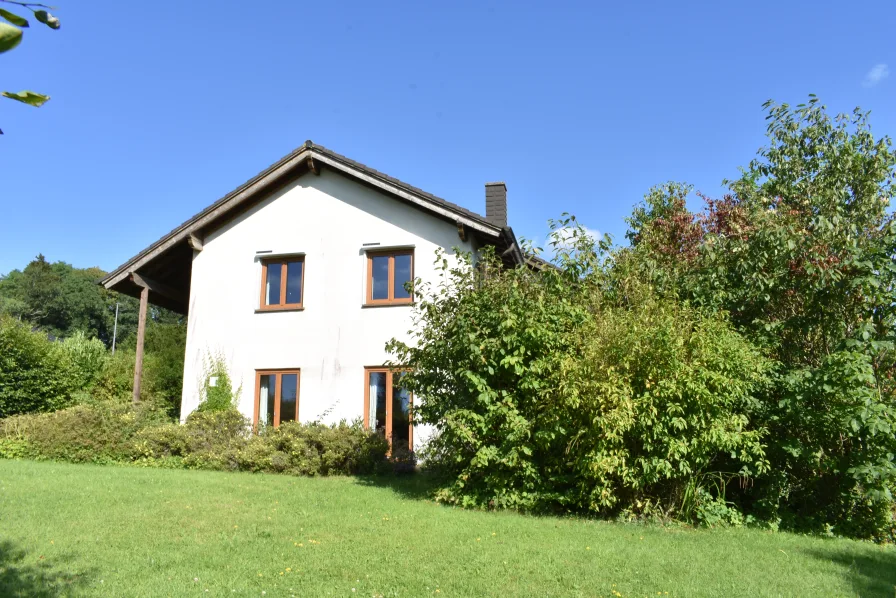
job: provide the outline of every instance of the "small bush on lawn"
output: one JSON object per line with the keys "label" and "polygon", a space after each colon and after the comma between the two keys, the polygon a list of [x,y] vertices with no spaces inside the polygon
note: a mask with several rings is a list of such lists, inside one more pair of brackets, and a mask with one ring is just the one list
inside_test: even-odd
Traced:
{"label": "small bush on lawn", "polygon": [[110,400],[79,405],[52,413],[21,415],[0,420],[0,458],[49,459],[74,462],[121,463],[135,462],[150,466],[283,473],[293,475],[341,475],[377,473],[386,462],[387,442],[379,435],[368,432],[357,422],[350,424],[343,422],[334,425],[290,423],[253,434],[248,420],[235,410],[193,412],[182,426],[169,422],[163,410],[148,403],[133,406]]}

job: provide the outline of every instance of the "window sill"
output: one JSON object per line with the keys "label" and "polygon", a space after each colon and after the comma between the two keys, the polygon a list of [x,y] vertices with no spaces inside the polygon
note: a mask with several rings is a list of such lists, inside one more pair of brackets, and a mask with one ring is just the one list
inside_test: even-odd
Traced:
{"label": "window sill", "polygon": [[267,313],[290,312],[294,312],[303,311],[305,307],[299,306],[301,307],[280,307],[274,308],[256,309],[254,313],[258,314],[261,313]]}
{"label": "window sill", "polygon": [[366,303],[361,305],[362,309],[373,308],[405,307],[415,306],[416,302],[395,302],[391,303]]}

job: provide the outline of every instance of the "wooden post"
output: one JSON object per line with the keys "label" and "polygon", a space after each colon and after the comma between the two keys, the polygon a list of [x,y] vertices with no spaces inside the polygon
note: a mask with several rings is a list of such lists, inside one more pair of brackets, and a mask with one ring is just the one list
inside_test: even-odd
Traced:
{"label": "wooden post", "polygon": [[144,343],[147,309],[149,288],[145,286],[141,289],[136,347],[136,355],[134,375],[133,396],[133,404],[139,403],[140,398],[141,384],[143,365]]}

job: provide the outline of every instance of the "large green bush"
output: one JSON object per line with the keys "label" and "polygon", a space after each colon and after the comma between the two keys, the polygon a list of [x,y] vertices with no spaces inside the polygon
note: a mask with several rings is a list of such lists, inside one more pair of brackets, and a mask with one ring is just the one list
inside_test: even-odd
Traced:
{"label": "large green bush", "polygon": [[[132,400],[135,360],[136,356],[133,351],[117,350],[114,354],[110,354],[104,362],[91,391],[91,396],[100,401],[111,401],[125,403]],[[146,385],[150,387],[146,391],[147,396],[152,394],[151,384]]]}
{"label": "large green bush", "polygon": [[797,528],[875,538],[896,536],[893,493],[896,489],[896,349],[896,225],[891,205],[896,158],[889,138],[872,136],[866,112],[830,117],[814,98],[797,108],[769,103],[769,144],[730,186],[731,194],[719,199],[707,199],[705,210],[694,214],[686,206],[687,186],[670,184],[651,191],[630,221],[632,248],[618,252],[617,259],[665,294],[729,314],[734,327],[773,360],[775,376],[762,397],[756,420],[768,429],[766,451],[772,468],[738,495],[738,501],[757,516]]}
{"label": "large green bush", "polygon": [[0,316],[0,418],[22,413],[51,411],[65,406],[72,390],[79,386],[78,372],[66,353],[48,339],[45,333],[32,331],[30,326],[7,316]]}
{"label": "large green bush", "polygon": [[[141,399],[155,404],[165,411],[171,419],[177,419],[180,415],[180,407],[183,384],[185,325],[181,323],[166,323],[152,322],[147,324]],[[136,356],[133,342],[128,341],[118,348],[114,354],[107,353],[103,365],[90,390],[92,396],[101,400],[131,401],[132,396],[135,360]]]}
{"label": "large green bush", "polygon": [[796,108],[768,103],[770,143],[730,186],[731,193],[695,214],[686,207],[691,187],[673,182],[653,189],[631,216],[628,247],[611,247],[607,239],[594,244],[572,220],[559,223],[553,237],[554,268],[503,270],[497,260],[487,257],[475,267],[467,256],[434,287],[422,285],[411,342],[391,344],[396,363],[414,368],[405,380],[420,398],[415,416],[440,431],[429,448],[429,463],[443,475],[440,498],[465,505],[631,513],[659,513],[709,523],[759,520],[770,526],[878,539],[896,540],[896,334],[896,219],[890,206],[896,159],[888,138],[874,139],[863,112],[830,118],[815,99]]}
{"label": "large green bush", "polygon": [[768,469],[762,445],[763,431],[750,420],[756,405],[755,395],[765,383],[768,366],[764,358],[721,317],[655,296],[648,288],[632,283],[621,300],[609,297],[599,255],[579,230],[571,241],[578,246],[561,255],[562,268],[537,272],[524,269],[502,270],[494,256],[485,256],[475,269],[467,256],[461,256],[460,267],[447,268],[438,287],[422,285],[414,338],[409,344],[392,342],[396,362],[410,366],[406,384],[423,400],[416,408],[414,417],[437,428],[438,435],[429,448],[428,463],[444,477],[439,496],[447,501],[471,506],[552,509],[608,514],[631,508],[658,514],[678,514],[694,507],[685,497],[697,489],[716,500],[725,501],[717,486],[706,482],[709,472],[747,479]]}
{"label": "large green bush", "polygon": [[[100,340],[88,337],[84,332],[77,331],[65,339],[53,339],[30,325],[8,316],[0,316],[0,417],[17,414],[53,411],[82,402],[110,401],[129,402],[132,396],[135,354],[133,349],[121,349],[112,355]],[[144,363],[144,388],[142,396],[144,402],[160,406],[172,419],[179,414],[183,360],[182,325],[156,324],[147,328],[154,332]]]}

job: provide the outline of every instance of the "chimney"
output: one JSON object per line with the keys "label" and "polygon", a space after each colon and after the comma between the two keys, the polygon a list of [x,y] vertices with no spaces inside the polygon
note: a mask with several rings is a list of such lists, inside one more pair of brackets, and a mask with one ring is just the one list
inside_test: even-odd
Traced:
{"label": "chimney", "polygon": [[507,227],[507,189],[504,182],[491,182],[485,184],[486,198],[486,220],[498,226],[503,227]]}

